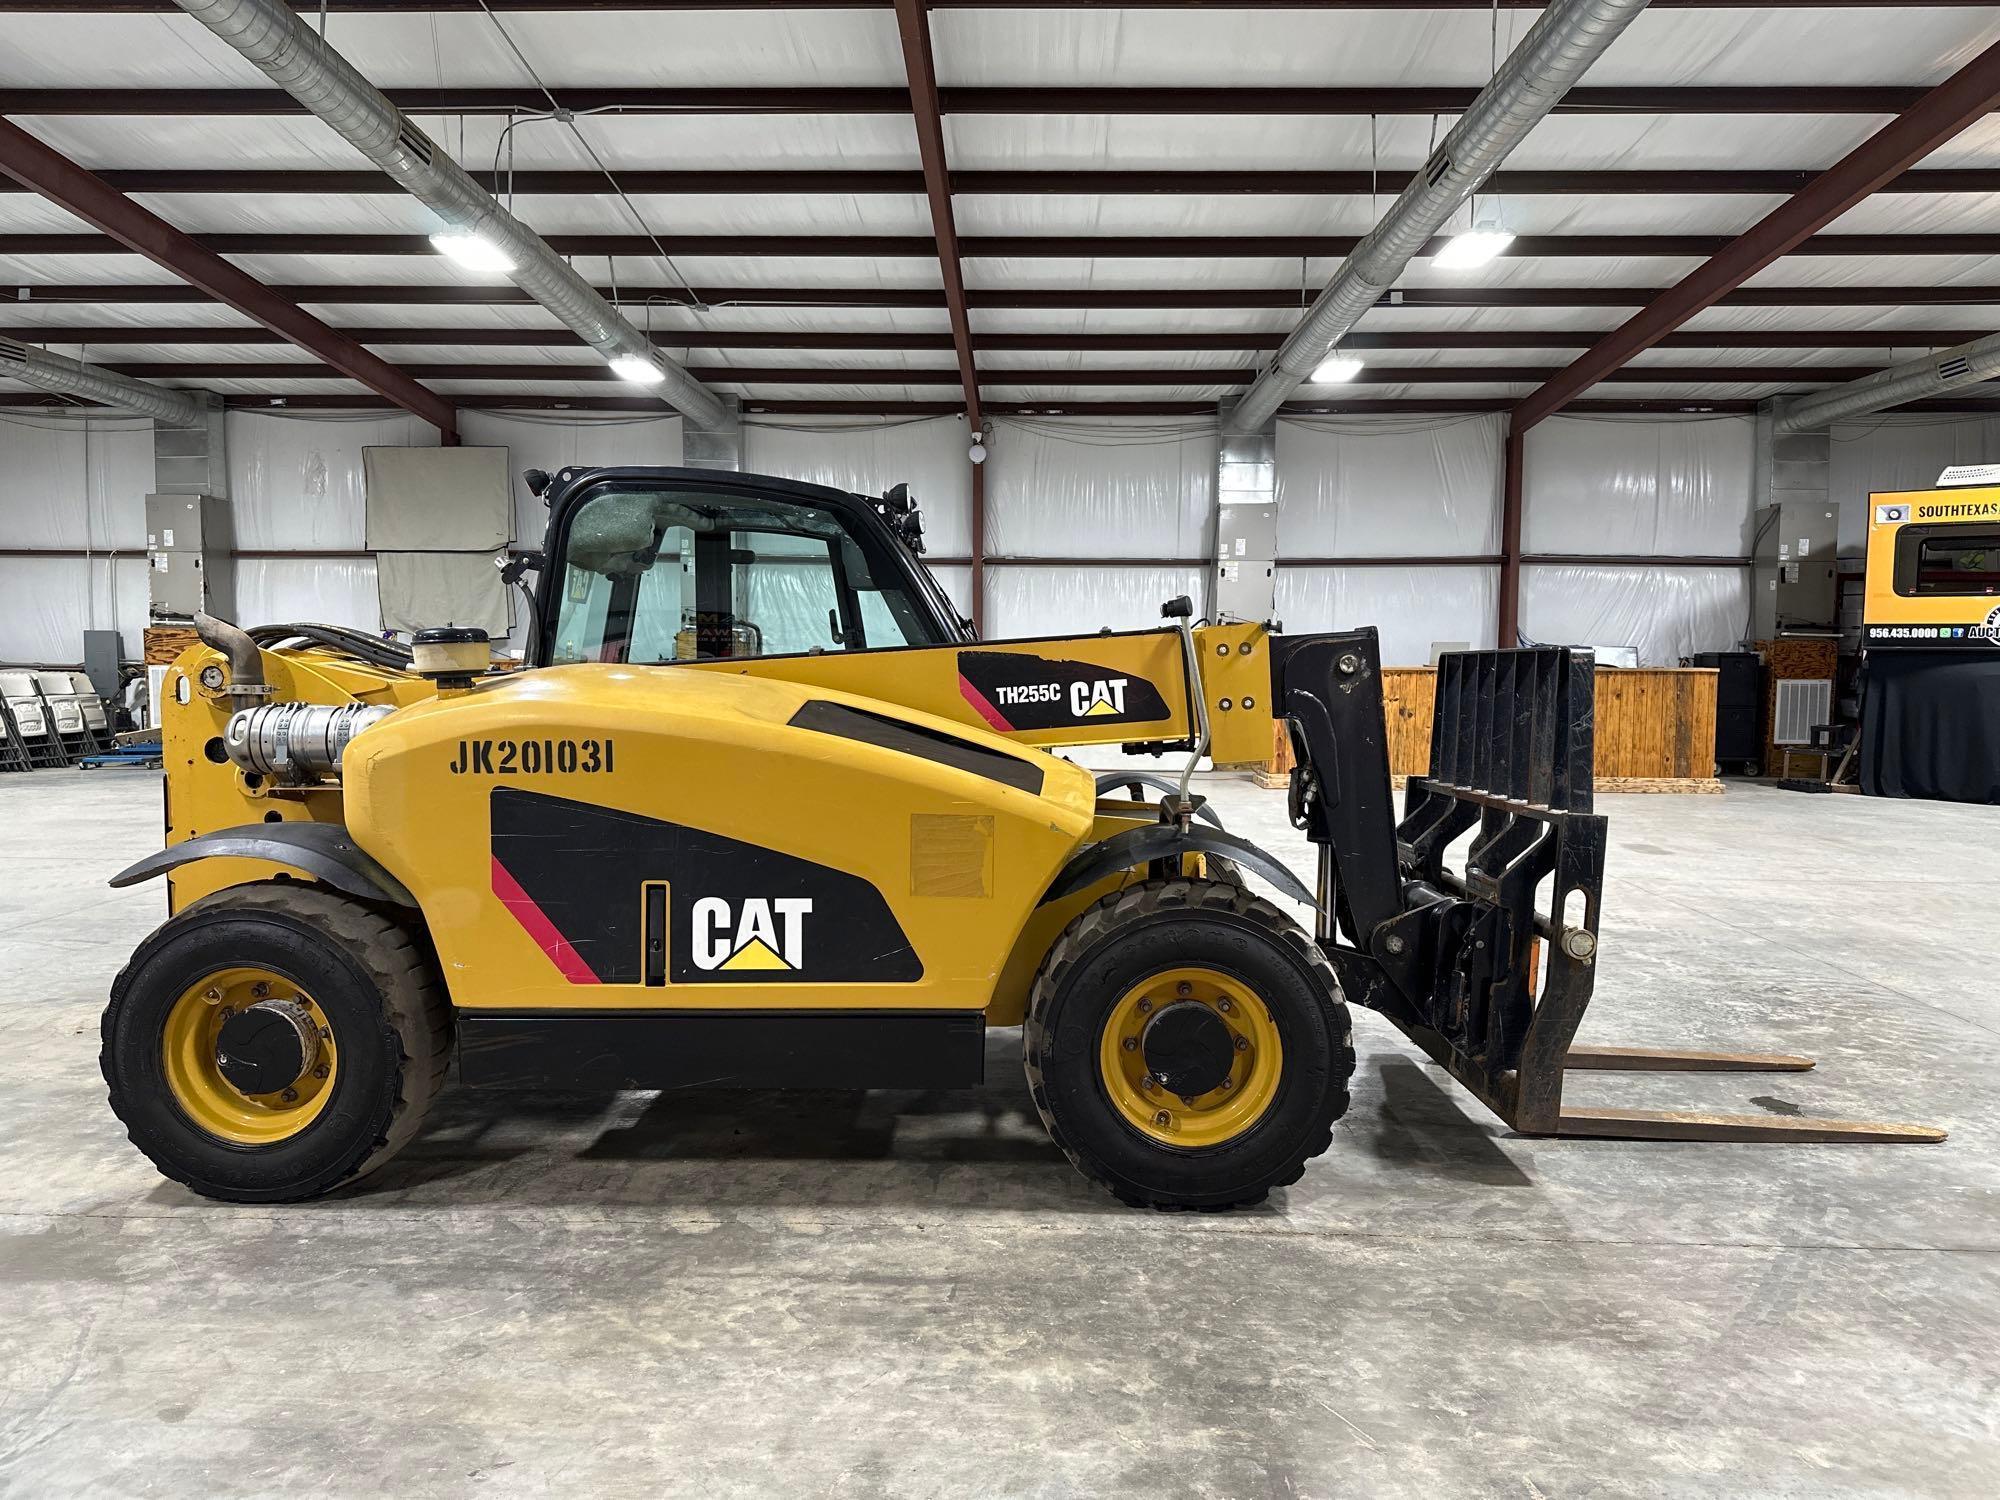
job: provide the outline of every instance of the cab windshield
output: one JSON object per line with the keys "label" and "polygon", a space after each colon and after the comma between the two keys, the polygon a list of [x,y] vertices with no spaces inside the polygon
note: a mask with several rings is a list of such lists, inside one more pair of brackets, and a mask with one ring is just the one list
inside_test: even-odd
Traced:
{"label": "cab windshield", "polygon": [[913,594],[912,572],[885,537],[855,528],[831,507],[746,495],[606,486],[577,508],[568,527],[563,556],[555,565],[557,604],[550,662],[606,661],[647,664],[940,643],[939,629]]}

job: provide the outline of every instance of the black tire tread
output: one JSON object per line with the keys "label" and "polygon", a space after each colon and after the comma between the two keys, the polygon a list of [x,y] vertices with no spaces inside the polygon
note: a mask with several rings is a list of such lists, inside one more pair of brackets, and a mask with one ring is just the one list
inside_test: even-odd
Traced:
{"label": "black tire tread", "polygon": [[1290,1186],[1302,1178],[1307,1163],[1331,1147],[1333,1124],[1347,1112],[1355,1059],[1351,1024],[1333,969],[1311,937],[1286,913],[1236,880],[1180,877],[1134,883],[1103,897],[1076,917],[1053,943],[1033,981],[1024,1028],[1024,1061],[1031,1097],[1051,1139],[1080,1173],[1101,1185],[1128,1206],[1170,1211],[1187,1208],[1183,1203],[1133,1193],[1107,1175],[1066,1137],[1049,1109],[1041,1065],[1046,1013],[1067,970],[1089,949],[1124,926],[1167,910],[1223,910],[1248,920],[1289,946],[1321,982],[1330,1035],[1335,1041],[1335,1059],[1315,1124],[1294,1157],[1233,1201],[1202,1206],[1204,1211],[1222,1211],[1262,1203],[1272,1187]]}
{"label": "black tire tread", "polygon": [[[451,1059],[452,1012],[426,939],[384,913],[321,887],[292,881],[265,881],[229,887],[195,900],[141,944],[114,981],[103,1018],[100,1066],[117,1107],[111,1060],[114,1028],[136,969],[156,939],[192,916],[217,910],[269,912],[297,920],[354,960],[370,978],[384,1002],[386,1021],[396,1034],[401,1054],[391,1112],[380,1135],[337,1178],[294,1195],[263,1197],[261,1201],[299,1201],[354,1183],[381,1167],[417,1134],[433,1100],[441,1090]],[[165,1177],[199,1191],[188,1173],[155,1155],[128,1123],[128,1138]]]}

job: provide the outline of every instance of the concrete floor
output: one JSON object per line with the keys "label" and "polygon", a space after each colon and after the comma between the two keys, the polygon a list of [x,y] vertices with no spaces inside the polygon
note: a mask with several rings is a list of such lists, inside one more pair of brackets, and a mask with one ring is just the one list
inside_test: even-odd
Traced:
{"label": "concrete floor", "polygon": [[[1382,1023],[1361,1014],[1356,1101],[1329,1154],[1260,1212],[1177,1217],[1126,1211],[1071,1173],[1026,1108],[1014,1035],[996,1035],[986,1088],[958,1094],[443,1099],[420,1141],[364,1190],[305,1208],[233,1209],[198,1201],[153,1175],[106,1111],[97,1065],[97,1012],[113,972],[162,910],[158,886],[115,894],[102,879],[158,841],[157,777],[110,770],[0,777],[0,995],[8,1020],[0,1099],[0,1494],[29,1496],[798,1494],[836,1496],[1968,1496],[2000,1495],[2000,810],[1732,788],[1728,797],[1614,797],[1602,977],[1587,1039],[1806,1051],[1823,1067],[1803,1077],[1578,1078],[1572,1099],[1935,1121],[1954,1133],[1938,1148],[1542,1143],[1513,1138]],[[1275,794],[1223,780],[1209,788],[1235,828],[1302,854]]]}

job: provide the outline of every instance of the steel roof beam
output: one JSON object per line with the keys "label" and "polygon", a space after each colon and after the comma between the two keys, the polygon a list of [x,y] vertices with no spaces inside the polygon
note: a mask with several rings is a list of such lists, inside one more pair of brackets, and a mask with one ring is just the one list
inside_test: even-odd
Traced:
{"label": "steel roof beam", "polygon": [[982,428],[980,397],[961,260],[961,245],[955,228],[927,6],[920,0],[894,0],[908,86],[908,105],[914,120],[925,187],[933,228],[933,240],[910,253],[935,257],[939,265],[969,425],[974,433]]}
{"label": "steel roof beam", "polygon": [[[960,372],[952,367],[894,368],[811,366],[710,366],[689,367],[698,380],[726,384],[949,385],[960,383]],[[1257,371],[1249,367],[1104,369],[987,368],[982,372],[985,384],[1014,386],[1239,385],[1250,383]],[[1608,381],[1653,384],[1837,384],[1877,373],[1876,367],[1715,366],[1630,366],[1606,376]],[[322,379],[339,376],[338,371],[304,362],[162,362],[111,360],[103,367],[136,379],[220,380]],[[1519,384],[1545,380],[1557,372],[1552,367],[1370,365],[1351,384]],[[615,381],[618,375],[602,364],[570,365],[454,362],[406,365],[409,374],[426,379],[460,381],[498,380]]]}
{"label": "steel roof beam", "polygon": [[[1360,237],[1324,235],[1150,235],[974,236],[959,238],[953,235],[958,259],[1050,259],[1105,258],[1186,260],[1227,258],[1336,259],[1350,254]],[[934,259],[940,242],[930,237],[907,235],[696,235],[674,236],[675,254],[689,257],[819,259]],[[436,257],[436,248],[425,234],[333,234],[211,231],[189,237],[218,254],[411,257]],[[1704,258],[1718,256],[1739,242],[1725,235],[1518,235],[1503,255],[1509,259]],[[1932,255],[1973,257],[2000,254],[2000,233],[1813,234],[1766,256],[1765,263],[1782,255],[1866,257]],[[79,233],[30,232],[0,235],[0,255],[94,255],[127,253],[115,237]],[[643,235],[554,233],[540,237],[560,256],[657,257],[652,239]],[[1428,240],[1416,255],[1434,255],[1447,237]]]}
{"label": "steel roof beam", "polygon": [[[1285,288],[1095,288],[968,288],[968,308],[1002,310],[1298,310],[1298,291]],[[2000,284],[1917,284],[1742,287],[1718,300],[1721,307],[1859,307],[2000,305]],[[1644,306],[1656,295],[1655,287],[1487,287],[1399,289],[1383,296],[1381,307],[1438,308],[1504,307],[1565,309]],[[275,289],[297,302],[324,305],[481,306],[534,306],[532,297],[510,285],[335,283],[278,283]],[[708,286],[695,288],[705,307],[944,308],[944,295],[938,288]],[[34,283],[0,281],[0,299],[17,304],[165,305],[217,301],[196,287],[170,283]],[[620,285],[615,299],[627,306],[661,301],[685,307],[685,288],[654,284]],[[600,294],[612,298],[613,288],[598,287]]]}
{"label": "steel roof beam", "polygon": [[[1655,347],[1683,349],[1944,349],[1985,335],[1990,329],[1808,329],[1686,331],[1663,337]],[[1277,347],[1283,331],[1244,330],[1236,332],[1082,333],[1060,332],[974,334],[974,350],[1076,352],[1251,351]],[[653,342],[669,348],[839,350],[906,352],[955,350],[951,333],[702,329],[654,330]],[[0,325],[0,336],[44,344],[120,346],[283,343],[282,337],[260,327],[217,325]],[[1591,331],[1482,329],[1474,330],[1356,332],[1342,342],[1357,350],[1433,350],[1582,349],[1597,337]],[[581,342],[565,328],[479,327],[344,328],[339,331],[360,344],[389,347],[459,346],[576,349]]]}
{"label": "steel roof beam", "polygon": [[[963,410],[960,401],[863,400],[753,397],[742,400],[743,414],[772,413],[952,416]],[[1119,400],[1081,402],[1047,399],[987,403],[988,416],[1059,414],[1215,416],[1215,401]],[[515,392],[463,396],[464,408],[639,412],[668,415],[643,397],[574,395],[545,392]],[[1507,398],[1387,398],[1378,400],[1293,402],[1282,409],[1285,415],[1349,414],[1358,412],[1449,413],[1505,411]],[[379,397],[337,393],[224,397],[225,405],[238,410],[285,409],[296,411],[383,409]],[[1746,413],[1756,410],[1756,401],[1646,399],[1579,402],[1578,410],[1621,413]],[[52,397],[0,392],[0,408],[53,405]],[[1939,410],[2000,411],[2000,406],[1960,403]]]}
{"label": "steel roof beam", "polygon": [[1644,309],[1515,408],[1509,430],[1525,432],[1703,310],[1785,255],[1854,238],[1880,239],[1884,237],[1819,236],[1817,232],[1991,112],[2000,102],[2000,43],[1993,44],[1761,221],[1717,250],[1706,263],[1649,303]]}
{"label": "steel roof beam", "polygon": [[[774,6],[767,0],[485,0],[492,10],[504,13],[636,13],[758,10],[888,9],[893,0],[783,0]],[[1143,0],[1145,9],[1437,11],[1540,10],[1547,0]],[[0,14],[168,14],[178,8],[169,0],[0,0]],[[1880,8],[1883,0],[1653,0],[1653,9],[1762,10]],[[337,0],[341,14],[475,13],[483,8],[479,0]],[[1031,9],[1118,10],[1136,8],[1134,0],[932,0],[931,9]],[[1991,0],[1923,0],[1926,9],[1982,8]],[[317,14],[316,0],[293,0],[293,8],[304,14]]]}
{"label": "steel roof beam", "polygon": [[[1392,171],[1376,178],[1366,170],[1209,170],[969,169],[948,172],[954,195],[1049,196],[1328,196],[1402,191],[1409,177]],[[1488,179],[1487,192],[1517,196],[1792,195],[1819,174],[1805,169],[1571,170],[1501,170]],[[777,194],[920,195],[927,190],[921,169],[801,169],[693,170],[620,168],[619,179],[628,192],[641,195],[766,196]],[[100,178],[127,193],[268,196],[386,195],[402,191],[385,173],[369,170],[277,170],[238,168],[124,168],[98,170]],[[468,172],[483,189],[532,196],[608,196],[602,173],[559,169],[496,174],[475,169]],[[1927,195],[2000,193],[2000,168],[1927,168],[1904,172],[1878,191]],[[24,190],[0,181],[0,193]]]}
{"label": "steel roof beam", "polygon": [[7,120],[0,120],[0,170],[115,239],[124,249],[143,256],[171,272],[205,296],[227,304],[395,404],[437,427],[446,443],[457,440],[454,404],[430,391],[395,366],[310,315],[279,292],[248,275]]}
{"label": "steel roof beam", "polygon": [[[986,403],[987,415],[1142,415],[1215,416],[1215,401],[1071,401],[1046,399]],[[1511,403],[1505,398],[1388,398],[1371,400],[1289,402],[1281,411],[1285,417],[1367,413],[1460,413],[1505,412]],[[962,410],[958,400],[906,401],[745,398],[743,414],[773,413],[950,416]],[[463,396],[460,404],[467,409],[642,412],[667,417],[657,404],[642,397],[584,396],[543,392],[517,392]],[[1759,403],[1744,399],[1641,398],[1579,401],[1571,409],[1586,413],[1751,414]],[[380,397],[342,394],[225,397],[225,405],[236,410],[287,409],[295,411],[387,409]],[[1912,404],[1908,411],[2000,415],[2000,402],[1945,398]],[[47,408],[60,403],[43,394],[0,392],[0,408]]]}
{"label": "steel roof beam", "polygon": [[[1351,87],[1055,86],[940,87],[939,107],[942,114],[1216,116],[1336,116],[1461,114],[1480,90],[1463,86]],[[1575,87],[1553,112],[1586,115],[1896,115],[1910,108],[1928,91],[1916,85],[1616,86]],[[558,87],[551,90],[564,108],[671,114],[906,114],[910,105],[905,89],[889,86]],[[0,113],[46,116],[294,115],[305,110],[283,90],[255,88],[48,88],[0,87]],[[533,87],[496,85],[449,88],[398,88],[385,91],[391,103],[411,114],[503,114],[546,111],[549,101]]]}

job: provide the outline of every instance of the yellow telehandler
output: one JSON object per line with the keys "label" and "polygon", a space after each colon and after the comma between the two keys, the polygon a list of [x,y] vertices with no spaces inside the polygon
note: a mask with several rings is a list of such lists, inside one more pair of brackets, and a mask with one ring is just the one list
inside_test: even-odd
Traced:
{"label": "yellow telehandler", "polygon": [[[380,1166],[414,1135],[455,1059],[463,1086],[571,1089],[972,1087],[982,1081],[987,1028],[1020,1026],[1034,1106],[1075,1166],[1130,1204],[1205,1209],[1252,1203],[1299,1177],[1346,1108],[1354,1057],[1347,1001],[1378,1011],[1523,1133],[1827,1140],[1939,1139],[1921,1127],[1563,1107],[1566,1068],[1798,1068],[1805,1059],[1572,1046],[1594,978],[1606,821],[1592,810],[1592,660],[1551,648],[1457,653],[1441,663],[1431,765],[1394,814],[1374,631],[1283,636],[1262,622],[1195,624],[1187,599],[1168,602],[1161,629],[982,643],[920,560],[922,522],[901,487],[878,499],[757,475],[665,468],[574,469],[528,477],[550,508],[545,546],[509,569],[537,574],[524,668],[494,671],[482,632],[441,626],[404,645],[325,625],[242,628],[206,617],[163,683],[167,846],[111,883],[168,875],[170,914],[117,977],[102,1024],[111,1106],[162,1174],[214,1199],[287,1202],[327,1192]],[[1319,856],[1311,889],[1277,856],[1226,830],[1188,780],[1197,757],[1225,767],[1265,761],[1280,723],[1293,746],[1290,815]],[[1180,778],[1086,771],[1049,749],[1094,744],[1187,755]],[[1311,916],[1309,929],[1249,884],[1253,877]]]}

